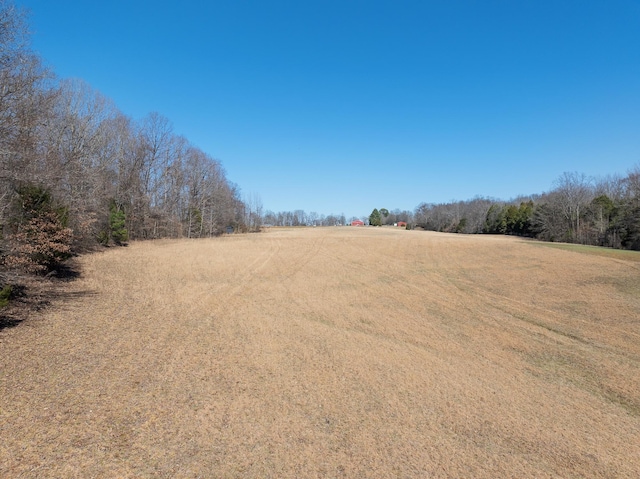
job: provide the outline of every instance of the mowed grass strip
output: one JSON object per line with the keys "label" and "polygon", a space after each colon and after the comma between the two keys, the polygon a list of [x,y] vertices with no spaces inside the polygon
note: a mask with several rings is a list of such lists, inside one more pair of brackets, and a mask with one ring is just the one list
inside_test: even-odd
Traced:
{"label": "mowed grass strip", "polygon": [[619,259],[634,262],[640,262],[640,251],[623,250],[589,245],[574,244],[566,243],[536,242],[532,244],[544,247],[557,248],[580,253],[594,255],[602,256],[615,259]]}
{"label": "mowed grass strip", "polygon": [[640,477],[640,274],[635,259],[581,254],[506,237],[451,235],[381,228],[317,228],[313,229],[274,229],[264,234],[232,236],[208,240],[145,242],[82,258],[82,275],[50,308],[20,326],[0,332],[0,477],[193,477],[240,478],[357,477],[361,478],[422,477]]}

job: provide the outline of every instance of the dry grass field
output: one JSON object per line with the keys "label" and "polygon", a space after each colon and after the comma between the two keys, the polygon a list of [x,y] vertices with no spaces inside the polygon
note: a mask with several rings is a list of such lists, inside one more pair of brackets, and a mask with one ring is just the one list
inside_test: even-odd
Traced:
{"label": "dry grass field", "polygon": [[82,275],[48,308],[17,327],[0,331],[0,476],[8,478],[156,478],[353,478],[640,477],[640,254],[558,248],[508,237],[450,235],[383,228],[286,229],[207,240],[145,242],[81,258]]}

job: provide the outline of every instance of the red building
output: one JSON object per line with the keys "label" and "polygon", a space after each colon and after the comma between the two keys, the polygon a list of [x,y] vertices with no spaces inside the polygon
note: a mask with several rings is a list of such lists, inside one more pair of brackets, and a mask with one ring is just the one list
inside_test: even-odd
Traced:
{"label": "red building", "polygon": [[407,225],[407,223],[402,221],[398,221],[400,222],[397,222],[397,226],[400,227],[406,227]]}
{"label": "red building", "polygon": [[351,222],[351,226],[364,226],[364,222],[360,220],[355,220]]}

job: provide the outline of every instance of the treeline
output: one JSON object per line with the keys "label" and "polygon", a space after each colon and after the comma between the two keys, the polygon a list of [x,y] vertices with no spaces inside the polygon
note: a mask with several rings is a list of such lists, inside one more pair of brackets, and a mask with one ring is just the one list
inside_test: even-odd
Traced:
{"label": "treeline", "polygon": [[10,3],[0,0],[0,252],[5,266],[32,263],[35,269],[51,269],[55,263],[75,251],[81,251],[97,244],[121,243],[130,239],[214,236],[230,229],[244,229],[247,215],[237,187],[228,180],[220,163],[173,131],[169,120],[155,112],[138,122],[124,114],[108,99],[80,80],[57,80],[28,45],[28,29],[23,12]]}
{"label": "treeline", "polygon": [[636,166],[625,176],[611,176],[599,179],[589,178],[579,173],[565,173],[556,181],[552,190],[543,194],[517,198],[507,202],[484,198],[440,204],[421,204],[415,209],[413,222],[424,229],[443,232],[505,234],[526,236],[548,241],[558,241],[636,250],[640,250],[640,166]]}
{"label": "treeline", "polygon": [[346,217],[342,214],[338,215],[332,214],[326,215],[315,212],[308,213],[303,210],[296,210],[292,211],[284,211],[280,212],[266,211],[262,217],[262,225],[267,227],[272,226],[343,226],[346,224]]}
{"label": "treeline", "polygon": [[[285,211],[275,213],[269,210],[260,216],[260,225],[264,227],[277,226],[283,227],[300,226],[344,226],[349,224],[354,220],[361,220],[366,224],[370,222],[369,217],[351,217],[347,220],[344,214],[337,215],[333,214],[326,215],[313,212],[308,213],[303,210]],[[402,211],[398,209],[391,211],[382,208],[380,211],[380,225],[391,225],[400,221],[410,222],[413,216],[412,212],[408,211]]]}
{"label": "treeline", "polygon": [[410,229],[413,219],[413,215],[410,211],[395,209],[391,211],[385,208],[374,208],[368,217],[362,219],[364,223],[373,226],[395,225],[400,222],[408,223],[407,224],[408,229]]}

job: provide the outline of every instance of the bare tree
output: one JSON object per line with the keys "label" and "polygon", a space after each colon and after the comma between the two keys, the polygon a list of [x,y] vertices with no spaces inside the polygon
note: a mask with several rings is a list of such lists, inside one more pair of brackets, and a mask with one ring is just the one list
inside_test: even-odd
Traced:
{"label": "bare tree", "polygon": [[637,165],[629,171],[627,176],[623,182],[624,188],[624,192],[627,199],[637,204],[640,202],[640,165]]}
{"label": "bare tree", "polygon": [[0,229],[7,224],[10,206],[16,199],[16,192],[19,185],[35,180],[43,181],[38,177],[42,170],[39,163],[38,153],[39,145],[38,137],[40,120],[50,112],[50,96],[46,88],[51,75],[41,64],[39,57],[29,49],[29,37],[24,11],[5,1],[0,0]]}
{"label": "bare tree", "polygon": [[262,201],[259,195],[251,192],[245,199],[244,202],[246,206],[245,215],[245,222],[250,231],[259,231],[262,223],[263,209]]}
{"label": "bare tree", "polygon": [[577,242],[583,242],[583,237],[581,227],[581,217],[594,196],[594,189],[592,185],[592,181],[583,174],[575,172],[572,173],[566,172],[556,181],[556,186],[555,190],[558,195],[559,205],[566,220],[568,222],[570,234],[573,240]]}

